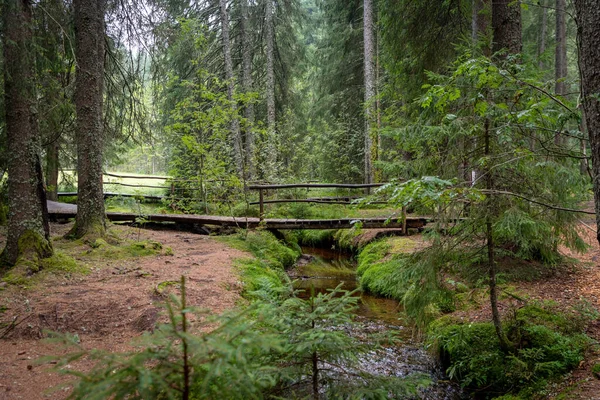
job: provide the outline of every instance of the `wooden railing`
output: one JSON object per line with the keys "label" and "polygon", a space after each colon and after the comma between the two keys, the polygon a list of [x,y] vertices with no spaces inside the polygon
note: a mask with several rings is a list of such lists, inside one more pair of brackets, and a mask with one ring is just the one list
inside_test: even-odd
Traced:
{"label": "wooden railing", "polygon": [[[259,212],[260,220],[263,221],[265,212],[264,209],[265,204],[284,203],[307,203],[330,204],[352,204],[352,200],[361,198],[357,196],[328,197],[300,199],[287,199],[265,200],[264,195],[267,190],[302,188],[310,189],[315,188],[333,188],[356,189],[368,189],[380,187],[386,184],[382,183],[362,184],[345,184],[323,183],[299,183],[297,184],[270,184],[248,185],[248,190],[254,190],[259,192],[259,201],[248,203],[251,205],[259,204]],[[402,218],[404,222],[403,228],[406,233],[406,207],[402,208]],[[379,204],[383,204],[386,202],[375,202]]]}

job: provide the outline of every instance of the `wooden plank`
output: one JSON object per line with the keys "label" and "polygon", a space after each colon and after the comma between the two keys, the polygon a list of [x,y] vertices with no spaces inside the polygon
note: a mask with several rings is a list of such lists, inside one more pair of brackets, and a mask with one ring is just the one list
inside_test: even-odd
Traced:
{"label": "wooden plank", "polygon": [[[133,194],[117,193],[111,192],[105,192],[104,195],[105,198],[110,197],[132,197],[148,199],[160,200],[168,197],[164,196],[151,195]],[[78,196],[78,192],[57,192],[58,197],[74,197]]]}
{"label": "wooden plank", "polygon": [[381,187],[386,183],[360,184],[344,184],[322,183],[300,183],[298,184],[275,184],[253,185],[249,185],[248,189],[254,190],[269,189],[299,188],[348,188],[353,189],[368,188]]}
{"label": "wooden plank", "polygon": [[[122,213],[110,212],[106,214],[109,220],[119,222],[134,221],[142,216],[146,221],[157,222],[172,222],[188,224],[213,225],[247,228],[253,229],[259,226],[263,226],[268,229],[346,229],[351,228],[360,222],[364,229],[387,228],[403,228],[403,221],[396,219],[389,220],[385,217],[365,218],[347,218],[328,220],[324,219],[318,220],[288,219],[266,219],[261,222],[260,218],[250,217],[232,217],[180,214],[159,214],[141,215],[133,213]],[[77,209],[75,205],[48,201],[48,208],[50,216],[56,218],[72,218],[76,216]],[[406,217],[406,228],[423,228],[428,221],[426,217]]]}

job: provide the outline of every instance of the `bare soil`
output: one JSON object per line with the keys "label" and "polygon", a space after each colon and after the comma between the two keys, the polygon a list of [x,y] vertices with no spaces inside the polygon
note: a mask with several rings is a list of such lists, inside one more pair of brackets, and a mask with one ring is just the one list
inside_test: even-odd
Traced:
{"label": "bare soil", "polygon": [[[5,336],[0,341],[0,399],[63,399],[69,394],[68,378],[51,371],[52,364],[39,364],[35,362],[41,356],[57,354],[57,347],[42,340],[48,330],[76,334],[85,348],[97,348],[113,351],[124,351],[133,349],[131,342],[143,332],[153,330],[162,317],[161,306],[169,292],[178,292],[177,285],[159,285],[164,282],[179,281],[182,275],[186,276],[187,301],[189,305],[204,308],[213,313],[220,313],[235,306],[240,300],[241,283],[233,264],[234,259],[249,256],[243,252],[232,249],[208,236],[170,231],[154,231],[115,226],[111,229],[123,240],[152,240],[163,244],[163,252],[159,255],[113,259],[90,260],[85,257],[91,246],[84,244],[68,251],[81,263],[91,266],[92,272],[86,275],[49,276],[27,288],[11,285],[0,288],[0,307],[7,308],[0,316],[0,337]],[[71,224],[59,225],[54,223],[51,227],[56,249],[68,244],[61,237],[71,228]],[[91,366],[82,362],[76,368],[87,369]],[[173,255],[164,255],[167,246],[172,249]],[[58,384],[67,384],[62,389],[52,391]],[[0,238],[0,248],[5,247],[3,234]],[[12,330],[6,327],[14,320],[16,325]]]}

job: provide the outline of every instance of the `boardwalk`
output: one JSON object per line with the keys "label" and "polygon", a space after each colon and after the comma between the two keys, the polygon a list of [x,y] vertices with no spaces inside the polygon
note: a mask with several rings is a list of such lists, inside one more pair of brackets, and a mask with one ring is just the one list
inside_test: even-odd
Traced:
{"label": "boardwalk", "polygon": [[[376,228],[402,228],[402,221],[390,220],[384,217],[366,218],[350,218],[319,220],[289,219],[266,219],[262,221],[258,218],[233,217],[181,214],[151,214],[143,216],[145,221],[154,222],[173,222],[183,224],[214,225],[254,229],[261,226],[267,229],[346,229],[351,228],[358,222],[362,223],[362,227],[367,229]],[[48,201],[49,214],[51,219],[75,218],[77,209],[75,205],[63,203]],[[113,222],[132,222],[139,218],[140,214],[108,212],[106,217]],[[407,228],[413,228],[418,229],[424,227],[429,220],[424,217],[408,217],[406,223]]]}

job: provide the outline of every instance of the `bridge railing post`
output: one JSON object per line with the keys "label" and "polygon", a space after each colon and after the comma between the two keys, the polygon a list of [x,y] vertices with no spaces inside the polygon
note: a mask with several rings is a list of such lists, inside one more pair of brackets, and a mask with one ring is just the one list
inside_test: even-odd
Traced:
{"label": "bridge railing post", "polygon": [[403,206],[402,209],[402,232],[404,236],[408,236],[407,227],[407,211],[406,206]]}
{"label": "bridge railing post", "polygon": [[260,221],[262,222],[264,219],[264,202],[263,189],[259,189],[259,213]]}

